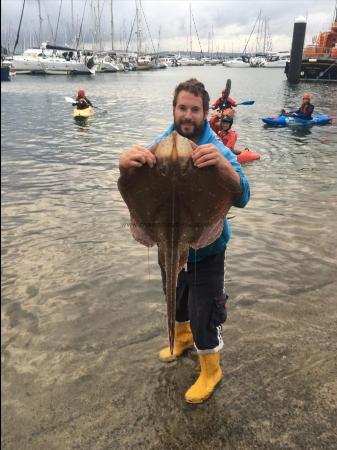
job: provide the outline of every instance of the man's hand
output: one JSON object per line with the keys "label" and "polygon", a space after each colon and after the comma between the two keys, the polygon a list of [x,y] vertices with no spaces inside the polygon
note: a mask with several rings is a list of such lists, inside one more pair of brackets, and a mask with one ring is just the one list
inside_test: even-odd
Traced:
{"label": "man's hand", "polygon": [[136,167],[140,167],[145,164],[147,164],[152,168],[156,162],[156,159],[152,152],[145,148],[137,145],[136,145],[124,151],[121,155],[119,161],[119,165],[120,171]]}
{"label": "man's hand", "polygon": [[225,180],[228,184],[232,191],[239,194],[241,191],[240,177],[230,163],[220,152],[214,144],[205,144],[198,147],[194,146],[194,150],[192,154],[192,159],[194,164],[197,168],[201,168],[209,166],[216,166],[220,170],[223,175]]}
{"label": "man's hand", "polygon": [[206,144],[194,147],[194,150],[192,154],[192,159],[196,167],[200,168],[213,165],[220,167],[224,166],[226,164],[226,160],[230,166],[230,163],[223,156],[214,144]]}

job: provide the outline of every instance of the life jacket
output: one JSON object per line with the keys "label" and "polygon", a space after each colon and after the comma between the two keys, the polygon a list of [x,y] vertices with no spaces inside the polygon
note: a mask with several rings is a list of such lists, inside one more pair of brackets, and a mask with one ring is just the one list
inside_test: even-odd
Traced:
{"label": "life jacket", "polygon": [[218,109],[223,110],[229,108],[231,108],[237,106],[237,103],[230,97],[229,97],[225,100],[224,101],[223,97],[220,97],[212,106],[213,109]]}
{"label": "life jacket", "polygon": [[217,133],[218,136],[225,146],[231,150],[234,150],[234,147],[237,140],[237,133],[233,130],[230,129],[226,131],[222,130]]}
{"label": "life jacket", "polygon": [[89,107],[90,106],[86,98],[84,97],[79,97],[81,98],[77,98],[76,100],[78,104],[77,107],[77,109],[85,109]]}
{"label": "life jacket", "polygon": [[306,114],[308,109],[309,104],[307,103],[303,103],[300,108],[301,113]]}
{"label": "life jacket", "polygon": [[211,118],[209,119],[209,123],[213,131],[217,134],[220,130],[220,121],[222,116],[228,115],[233,117],[235,113],[234,109],[228,108],[222,111],[218,110],[214,111]]}

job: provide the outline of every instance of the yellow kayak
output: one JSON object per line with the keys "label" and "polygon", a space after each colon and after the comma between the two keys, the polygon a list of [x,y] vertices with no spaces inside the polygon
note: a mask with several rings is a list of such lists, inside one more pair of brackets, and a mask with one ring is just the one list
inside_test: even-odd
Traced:
{"label": "yellow kayak", "polygon": [[73,117],[76,118],[86,118],[91,116],[95,113],[94,112],[93,108],[89,106],[88,108],[82,109],[78,109],[76,107],[73,111]]}

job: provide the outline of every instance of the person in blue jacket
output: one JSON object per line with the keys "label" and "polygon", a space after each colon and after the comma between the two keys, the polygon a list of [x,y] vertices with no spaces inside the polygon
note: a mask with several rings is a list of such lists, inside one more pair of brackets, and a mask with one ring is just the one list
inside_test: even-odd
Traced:
{"label": "person in blue jacket", "polygon": [[[223,376],[220,364],[220,351],[223,346],[221,331],[227,316],[226,309],[227,296],[224,289],[225,254],[230,235],[230,228],[226,218],[221,236],[214,242],[206,247],[196,250],[190,249],[187,265],[178,275],[175,338],[173,356],[168,347],[160,351],[159,358],[166,363],[181,356],[194,345],[198,353],[201,371],[197,380],[185,394],[185,400],[190,403],[201,403],[209,397]],[[217,166],[223,173],[225,182],[236,194],[234,206],[241,208],[245,207],[250,197],[249,184],[236,157],[217,137],[210,127],[207,118],[209,107],[209,96],[203,83],[195,79],[190,79],[176,86],[173,101],[173,114],[174,122],[166,132],[156,138],[149,146],[166,138],[175,130],[181,135],[193,141],[197,146],[192,155],[194,165],[201,170],[208,166]],[[120,171],[131,168],[137,168],[147,163],[152,168],[156,163],[155,157],[147,148],[135,145],[121,154],[119,162]],[[163,285],[165,290],[165,270],[161,267]]]}

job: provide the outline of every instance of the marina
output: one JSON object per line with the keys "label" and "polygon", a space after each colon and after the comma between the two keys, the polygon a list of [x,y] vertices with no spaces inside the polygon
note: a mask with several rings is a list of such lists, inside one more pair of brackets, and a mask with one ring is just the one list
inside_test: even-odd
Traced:
{"label": "marina", "polygon": [[[186,4],[185,50],[137,52],[135,47],[100,46],[97,33],[94,47],[57,45],[39,39],[39,47],[27,58],[35,68],[15,69],[16,75],[1,84],[2,292],[2,448],[9,450],[79,449],[83,450],[134,449],[160,450],[333,449],[337,441],[336,426],[336,332],[337,134],[337,84],[323,79],[319,82],[303,79],[290,83],[283,68],[293,52],[285,45],[260,56],[254,40],[248,53],[212,51],[212,39],[218,28],[207,27],[208,39],[203,42],[197,3]],[[250,185],[251,199],[244,209],[232,207],[227,217],[232,231],[226,252],[225,284],[228,316],[222,331],[224,346],[221,353],[222,381],[206,403],[194,406],[184,401],[185,390],[194,383],[200,367],[195,347],[182,358],[165,364],[157,356],[168,342],[166,305],[156,246],[148,248],[133,240],[129,212],[118,189],[120,155],[133,145],[147,147],[172,124],[172,97],[177,84],[193,78],[203,82],[213,104],[227,93],[233,101],[232,111],[216,107],[207,114],[219,113],[219,129],[227,117],[237,135],[237,158]],[[303,104],[305,95],[314,106],[313,120],[326,120],[319,126],[292,113]],[[79,91],[84,91],[94,107],[77,109]],[[133,39],[138,23],[133,7],[125,39],[126,45],[134,22]],[[10,55],[4,55],[7,75],[14,72]],[[89,1],[87,7],[98,22],[97,4]],[[254,8],[245,38],[246,43],[257,15]],[[250,57],[264,57],[265,63],[252,67]],[[203,47],[210,51],[198,51],[196,29]],[[189,38],[193,33],[195,46],[191,48]],[[154,16],[146,16],[150,27]],[[78,13],[78,28],[83,16]],[[274,15],[280,20],[280,9]]]}

